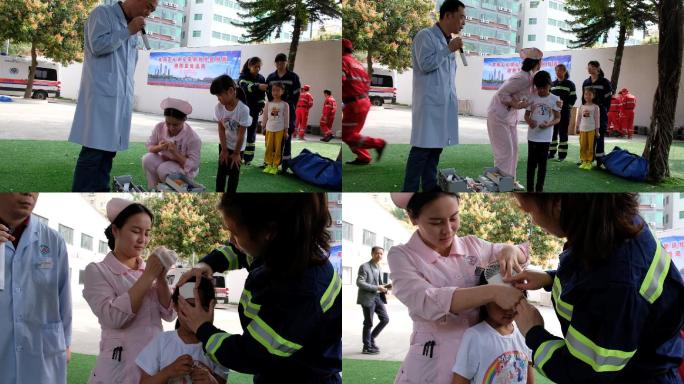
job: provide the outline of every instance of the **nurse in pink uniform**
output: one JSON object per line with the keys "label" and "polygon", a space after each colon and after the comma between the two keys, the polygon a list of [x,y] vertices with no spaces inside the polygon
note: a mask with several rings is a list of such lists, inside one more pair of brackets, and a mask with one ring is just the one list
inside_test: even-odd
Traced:
{"label": "nurse in pink uniform", "polygon": [[[493,97],[488,108],[487,123],[487,129],[494,156],[494,162],[496,167],[515,178],[518,159],[518,141],[517,134],[518,110],[527,108],[532,95],[533,85],[532,81],[535,73],[541,68],[542,51],[536,48],[524,48],[519,55],[523,59],[522,70],[506,80]],[[516,188],[524,190],[521,184],[516,184]]]}
{"label": "nurse in pink uniform", "polygon": [[100,352],[88,383],[138,383],[140,379],[140,371],[135,362],[137,355],[162,329],[161,320],[172,321],[176,316],[171,303],[170,290],[166,280],[166,270],[157,256],[149,257],[147,264],[140,258],[149,241],[149,234],[153,220],[153,215],[145,206],[123,199],[115,198],[107,203],[107,216],[112,224],[105,230],[111,250],[102,262],[89,264],[86,268],[83,295],[101,325]]}
{"label": "nurse in pink uniform", "polygon": [[197,176],[200,164],[201,140],[198,134],[186,123],[187,117],[192,111],[192,107],[188,102],[172,98],[168,98],[162,101],[161,106],[164,112],[165,121],[157,124],[148,140],[146,146],[149,152],[143,156],[142,161],[148,184],[148,189],[154,188],[159,182],[163,182],[170,173],[181,173],[193,179]]}
{"label": "nurse in pink uniform", "polygon": [[450,384],[453,376],[451,371],[464,333],[469,327],[477,323],[479,307],[493,301],[504,309],[511,309],[524,297],[523,292],[508,285],[478,285],[479,276],[474,272],[477,266],[483,267],[498,261],[507,276],[514,270],[519,271],[528,263],[527,245],[494,244],[473,236],[455,236],[460,224],[458,195],[441,192],[415,193],[392,193],[392,199],[397,206],[407,210],[411,222],[418,227],[408,242],[391,248],[388,257],[394,294],[408,309],[414,325],[409,350],[396,377],[396,383],[427,383]]}

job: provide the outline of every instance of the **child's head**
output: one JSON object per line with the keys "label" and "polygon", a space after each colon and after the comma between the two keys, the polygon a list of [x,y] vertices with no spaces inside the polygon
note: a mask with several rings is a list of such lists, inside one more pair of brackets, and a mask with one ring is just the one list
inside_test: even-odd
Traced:
{"label": "child's head", "polygon": [[260,58],[258,57],[253,57],[249,59],[245,63],[242,69],[242,73],[246,75],[246,74],[251,73],[249,74],[255,75],[259,74],[260,70],[261,70],[262,62]]}
{"label": "child's head", "polygon": [[[517,313],[515,310],[506,310],[497,305],[494,301],[480,307],[480,321],[487,321],[494,327],[505,326],[512,323]],[[480,276],[479,285],[484,285],[488,284],[484,272]]]}
{"label": "child's head", "polygon": [[274,98],[278,100],[282,99],[281,98],[284,93],[284,85],[280,82],[273,82],[271,85],[271,93]]}
{"label": "child's head", "polygon": [[[215,305],[215,294],[213,281],[203,276],[199,282],[198,291],[200,303],[205,310],[209,311],[211,306]],[[194,307],[198,303],[195,303],[194,294],[193,290],[195,285],[196,278],[194,276],[181,286],[177,286],[174,290],[172,297],[174,307],[178,312],[178,304],[179,296],[183,296],[188,303],[189,304]],[[180,318],[176,324],[176,328],[185,327]]]}
{"label": "child's head", "polygon": [[332,96],[332,92],[331,91],[326,89],[325,91],[324,89],[324,95],[327,97]]}
{"label": "child's head", "polygon": [[549,95],[551,84],[551,75],[547,72],[542,70],[538,72],[534,75],[533,82],[534,85],[537,90],[539,96],[544,97]]}
{"label": "child's head", "polygon": [[228,75],[224,75],[217,76],[212,82],[210,88],[210,94],[217,96],[218,101],[224,106],[235,103],[239,100],[246,103],[246,97],[243,90],[237,86],[234,80]]}
{"label": "child's head", "polygon": [[587,87],[583,89],[583,94],[585,102],[589,103],[593,103],[595,96],[595,92],[592,87]]}

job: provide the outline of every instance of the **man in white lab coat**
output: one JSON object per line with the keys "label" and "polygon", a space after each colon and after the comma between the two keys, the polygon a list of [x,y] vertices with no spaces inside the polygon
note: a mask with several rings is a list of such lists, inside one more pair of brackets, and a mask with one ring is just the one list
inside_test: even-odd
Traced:
{"label": "man in white lab coat", "polygon": [[102,192],[109,191],[110,174],[113,160],[117,152],[128,148],[132,115],[135,67],[138,59],[138,33],[143,30],[146,17],[156,9],[157,0],[126,0],[110,5],[103,5],[95,8],[89,16],[84,29],[84,61],[79,96],[70,135],[68,141],[82,145],[74,173],[72,188],[72,192]]}
{"label": "man in white lab coat", "polygon": [[413,80],[411,150],[407,161],[403,191],[416,193],[421,185],[423,191],[430,191],[437,187],[436,175],[439,158],[444,147],[458,144],[458,104],[455,85],[456,67],[455,52],[464,46],[460,36],[452,39],[451,34],[459,33],[465,24],[465,5],[459,0],[445,0],[440,7],[440,20],[434,26],[421,30],[413,39],[412,58]]}
{"label": "man in white lab coat", "polygon": [[0,368],[2,383],[48,383],[65,384],[72,328],[72,309],[67,248],[60,234],[39,221],[37,217],[31,215],[37,199],[38,193],[2,193],[0,197],[0,327]]}

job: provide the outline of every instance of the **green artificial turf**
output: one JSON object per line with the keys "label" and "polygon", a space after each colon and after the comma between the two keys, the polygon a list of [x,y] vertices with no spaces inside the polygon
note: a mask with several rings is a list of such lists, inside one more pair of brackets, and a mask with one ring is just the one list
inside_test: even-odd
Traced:
{"label": "green artificial turf", "polygon": [[[56,141],[12,140],[0,140],[0,191],[67,192],[71,190],[73,172],[81,147],[72,143]],[[322,191],[317,187],[306,183],[291,175],[271,175],[262,173],[263,169],[258,167],[263,161],[264,155],[263,146],[258,145],[256,151],[254,165],[242,167],[238,188],[239,192],[289,192]],[[141,162],[142,155],[147,152],[143,143],[131,143],[129,150],[117,153],[113,165],[111,176],[132,175],[135,183],[147,188],[147,184]],[[215,184],[218,161],[218,144],[203,144],[200,171],[196,181],[204,185],[208,191],[215,191]],[[313,152],[317,152],[326,157],[333,159],[338,157],[340,145],[314,142],[302,142],[294,141],[292,145],[293,158],[305,147]]]}
{"label": "green artificial turf", "polygon": [[[544,192],[668,192],[684,190],[684,142],[673,142],[670,152],[670,163],[671,177],[659,184],[655,184],[636,182],[617,177],[607,172],[595,169],[590,171],[580,170],[575,163],[579,157],[579,145],[570,144],[568,156],[564,162],[548,161]],[[379,192],[398,191],[402,189],[406,163],[411,145],[403,144],[393,144],[386,147],[381,161],[362,166],[343,164],[343,192]],[[441,154],[439,169],[456,168],[459,175],[476,179],[482,174],[484,168],[493,166],[493,157],[490,144],[473,144],[447,147]],[[526,185],[527,144],[519,146],[519,161],[517,171],[518,179],[521,184]],[[618,146],[633,153],[641,154],[643,150],[643,143],[622,143]],[[347,161],[355,157],[345,145],[342,158]],[[614,145],[607,142],[606,151],[611,151]]]}
{"label": "green artificial turf", "polygon": [[[95,365],[96,360],[96,356],[76,353],[72,353],[72,357],[70,362],[68,365],[67,382],[70,384],[82,384],[87,382],[91,372]],[[235,372],[230,372],[228,379],[228,384],[247,384],[253,382],[252,376]]]}
{"label": "green artificial turf", "polygon": [[[392,384],[402,362],[391,361],[371,360],[343,359],[343,384]],[[554,384],[542,376],[537,372],[535,372],[535,383],[538,384]]]}

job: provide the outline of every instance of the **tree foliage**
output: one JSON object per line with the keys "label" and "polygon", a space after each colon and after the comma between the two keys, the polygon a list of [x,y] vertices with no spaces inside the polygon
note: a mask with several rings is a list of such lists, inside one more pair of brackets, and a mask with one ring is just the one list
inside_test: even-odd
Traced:
{"label": "tree foliage", "polygon": [[411,50],[413,37],[422,29],[428,27],[434,23],[432,13],[435,4],[429,0],[342,0],[343,36],[352,41],[356,51],[364,51],[369,74],[371,74],[373,62],[378,62],[393,70],[403,71],[411,66]]}
{"label": "tree foliage", "polygon": [[165,246],[176,251],[185,264],[191,263],[193,254],[200,258],[218,246],[225,243],[229,238],[229,232],[223,228],[221,215],[216,207],[221,198],[221,194],[181,194],[169,193],[158,196],[146,197],[143,202],[153,213],[155,217],[149,249],[159,246]]}
{"label": "tree foliage", "polygon": [[88,14],[98,0],[2,0],[0,4],[0,42],[8,39],[14,43],[30,45],[31,49],[32,60],[25,97],[30,97],[36,68],[38,54],[65,65],[75,61],[83,61],[83,30]]}
{"label": "tree foliage", "polygon": [[294,69],[299,42],[301,34],[310,22],[322,21],[325,17],[336,18],[340,16],[339,0],[236,0],[245,12],[237,14],[245,21],[233,22],[233,24],[247,29],[247,33],[241,37],[240,43],[256,43],[266,41],[274,34],[277,39],[281,36],[284,26],[292,23],[293,29],[288,59],[290,71]]}

